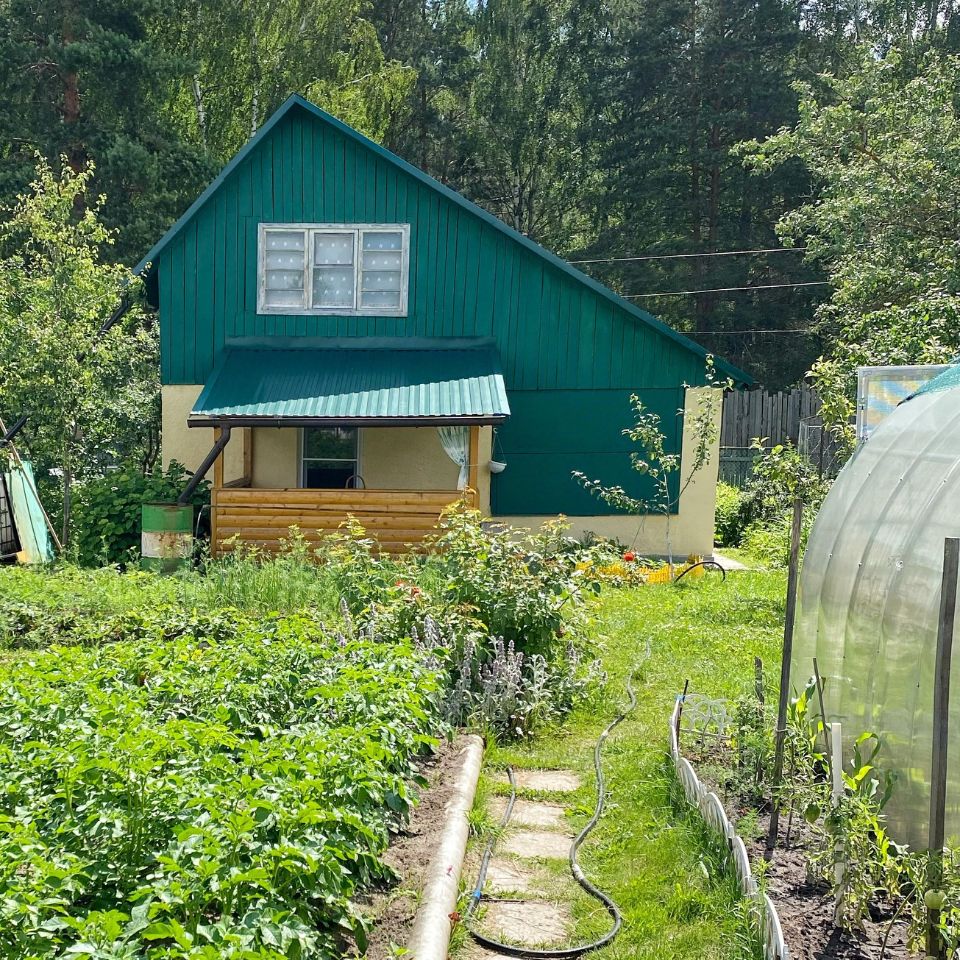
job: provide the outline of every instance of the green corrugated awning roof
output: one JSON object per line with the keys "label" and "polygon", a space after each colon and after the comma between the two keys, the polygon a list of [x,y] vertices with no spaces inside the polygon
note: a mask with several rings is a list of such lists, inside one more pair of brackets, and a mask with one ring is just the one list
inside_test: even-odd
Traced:
{"label": "green corrugated awning roof", "polygon": [[420,425],[491,424],[501,422],[510,414],[498,352],[492,340],[435,338],[247,338],[228,342],[187,421],[192,426],[207,426],[218,423],[236,425]]}

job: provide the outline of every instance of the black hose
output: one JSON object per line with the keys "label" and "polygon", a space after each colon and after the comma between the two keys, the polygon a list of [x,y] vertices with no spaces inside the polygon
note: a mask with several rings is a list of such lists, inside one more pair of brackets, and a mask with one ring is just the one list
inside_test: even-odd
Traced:
{"label": "black hose", "polygon": [[705,569],[716,569],[720,571],[722,575],[722,583],[726,578],[726,569],[719,563],[712,560],[703,560],[686,567],[680,574],[675,577],[673,582],[676,583],[692,570],[698,567],[702,567]]}
{"label": "black hose", "polygon": [[[632,676],[625,685],[631,703],[601,733],[595,745],[594,759],[597,787],[597,800],[593,816],[572,842],[569,854],[569,865],[572,876],[585,891],[603,904],[613,920],[613,926],[604,936],[586,944],[561,949],[540,949],[501,943],[482,935],[471,927],[470,922],[473,913],[483,897],[483,887],[494,844],[494,835],[489,839],[482,859],[477,881],[465,911],[465,923],[470,934],[476,941],[487,948],[506,955],[534,960],[570,960],[607,945],[618,935],[622,926],[622,915],[617,905],[610,897],[587,880],[577,860],[577,851],[584,840],[597,824],[603,812],[605,791],[601,760],[602,746],[609,734],[635,709],[637,702],[631,683]],[[499,825],[500,830],[506,827],[511,818],[516,798],[516,782],[512,768],[508,767],[507,772],[511,789],[510,799]]]}

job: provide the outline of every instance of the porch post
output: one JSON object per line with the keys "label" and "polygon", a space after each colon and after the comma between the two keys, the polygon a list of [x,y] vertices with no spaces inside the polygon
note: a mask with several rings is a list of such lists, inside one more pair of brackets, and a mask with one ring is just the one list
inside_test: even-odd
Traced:
{"label": "porch post", "polygon": [[[217,513],[218,491],[223,488],[224,468],[223,451],[217,455],[214,465],[213,485],[211,492],[211,554],[214,556],[218,555],[217,522]],[[215,442],[220,440],[222,433],[222,427],[214,427],[214,436]]]}
{"label": "porch post", "polygon": [[474,508],[479,507],[479,452],[480,426],[469,426],[468,466],[468,486],[473,492],[472,499]]}

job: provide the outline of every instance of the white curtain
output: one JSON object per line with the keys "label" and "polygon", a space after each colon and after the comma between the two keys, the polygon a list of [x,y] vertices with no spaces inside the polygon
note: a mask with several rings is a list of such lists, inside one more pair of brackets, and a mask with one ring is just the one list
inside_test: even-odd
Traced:
{"label": "white curtain", "polygon": [[458,490],[466,489],[468,477],[469,428],[457,426],[446,426],[437,428],[441,443],[448,457],[460,467],[458,482]]}

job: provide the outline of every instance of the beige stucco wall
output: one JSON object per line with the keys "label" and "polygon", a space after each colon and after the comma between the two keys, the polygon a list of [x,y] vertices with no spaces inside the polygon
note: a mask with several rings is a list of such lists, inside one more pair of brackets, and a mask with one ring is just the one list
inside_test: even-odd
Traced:
{"label": "beige stucco wall", "polygon": [[[187,428],[187,418],[202,389],[202,385],[164,385],[161,390],[162,415],[161,420],[161,457],[164,470],[172,460],[177,460],[192,472],[199,466],[214,444],[213,428]],[[224,478],[227,482],[243,475],[243,452],[239,434],[233,436],[224,451]],[[212,480],[212,473],[207,477]]]}
{"label": "beige stucco wall", "polygon": [[[713,552],[716,494],[719,463],[719,428],[722,405],[722,392],[711,388],[687,388],[685,404],[684,434],[682,448],[681,486],[687,481],[696,443],[690,420],[701,402],[710,413],[715,425],[716,437],[704,466],[693,478],[681,496],[678,512],[670,518],[670,538],[674,557],[684,558],[689,555],[711,556]],[[577,536],[587,532],[618,540],[640,553],[651,555],[667,555],[667,521],[663,515],[641,516],[614,516],[570,517],[571,533]],[[498,518],[517,527],[538,528],[544,521],[544,517],[511,517]]]}
{"label": "beige stucco wall", "polygon": [[254,428],[252,439],[253,444],[252,463],[252,486],[260,488],[294,488],[300,486],[299,466],[300,444],[300,431],[295,428],[271,428]]}
{"label": "beige stucco wall", "polygon": [[[431,427],[412,428],[386,427],[382,428],[365,428],[361,430],[360,453],[360,472],[369,488],[394,489],[451,490],[456,489],[460,470],[444,452],[436,429]],[[489,463],[492,447],[492,427],[482,427],[480,431],[478,483],[481,510],[488,515],[490,507],[490,478]]]}

